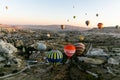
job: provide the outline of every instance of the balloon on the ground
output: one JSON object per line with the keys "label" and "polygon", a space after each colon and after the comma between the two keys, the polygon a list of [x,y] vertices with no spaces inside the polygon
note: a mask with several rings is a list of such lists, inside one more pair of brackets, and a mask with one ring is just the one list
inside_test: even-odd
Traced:
{"label": "balloon on the ground", "polygon": [[79,56],[82,55],[85,49],[85,45],[82,43],[77,43],[75,44],[76,50],[75,54]]}
{"label": "balloon on the ground", "polygon": [[37,50],[38,50],[42,51],[47,49],[46,45],[43,43],[37,43]]}
{"label": "balloon on the ground", "polygon": [[63,60],[63,56],[62,52],[61,52],[58,50],[53,50],[49,51],[47,55],[47,59],[50,63],[54,64],[59,63]]}
{"label": "balloon on the ground", "polygon": [[89,20],[85,20],[87,21],[85,22],[87,26],[91,23],[90,22]]}
{"label": "balloon on the ground", "polygon": [[64,51],[68,58],[71,58],[74,54],[76,50],[75,46],[73,45],[69,44],[64,46]]}
{"label": "balloon on the ground", "polygon": [[103,27],[103,23],[99,23],[97,24],[98,28],[98,29],[102,29]]}

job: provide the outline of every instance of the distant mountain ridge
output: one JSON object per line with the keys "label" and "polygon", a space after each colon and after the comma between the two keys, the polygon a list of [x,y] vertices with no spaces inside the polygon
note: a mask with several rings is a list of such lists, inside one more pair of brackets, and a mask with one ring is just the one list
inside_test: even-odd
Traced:
{"label": "distant mountain ridge", "polygon": [[21,25],[23,28],[36,29],[48,30],[53,31],[82,31],[89,30],[89,28],[86,28],[77,26],[65,25],[65,29],[62,30],[60,26],[61,25]]}

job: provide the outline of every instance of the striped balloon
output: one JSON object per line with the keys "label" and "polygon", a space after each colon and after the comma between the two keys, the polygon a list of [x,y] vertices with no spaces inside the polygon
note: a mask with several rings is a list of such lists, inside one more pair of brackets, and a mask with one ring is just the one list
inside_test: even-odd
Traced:
{"label": "striped balloon", "polygon": [[85,45],[82,43],[79,43],[75,44],[76,49],[76,53],[75,54],[79,56],[82,55],[85,49]]}
{"label": "striped balloon", "polygon": [[61,62],[63,58],[63,54],[58,50],[53,50],[49,52],[48,51],[47,58],[49,62],[54,64],[59,63]]}

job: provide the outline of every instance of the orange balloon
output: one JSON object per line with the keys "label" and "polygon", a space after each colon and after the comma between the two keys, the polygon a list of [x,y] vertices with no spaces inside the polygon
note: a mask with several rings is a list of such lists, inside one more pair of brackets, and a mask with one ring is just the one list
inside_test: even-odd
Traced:
{"label": "orange balloon", "polygon": [[103,27],[103,23],[99,23],[97,24],[98,28],[98,29],[102,29]]}
{"label": "orange balloon", "polygon": [[64,47],[64,51],[68,58],[71,58],[75,52],[76,50],[75,46],[70,44],[69,44],[65,46]]}

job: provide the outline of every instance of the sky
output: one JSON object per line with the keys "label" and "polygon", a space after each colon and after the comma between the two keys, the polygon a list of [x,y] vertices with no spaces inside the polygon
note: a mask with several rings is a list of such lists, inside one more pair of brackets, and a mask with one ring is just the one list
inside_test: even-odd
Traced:
{"label": "sky", "polygon": [[[69,25],[74,25],[82,27],[97,27],[97,25],[100,21],[101,22],[105,25],[103,26],[111,26],[120,25],[120,19],[119,21],[120,15],[120,0],[0,0],[0,22],[1,24],[5,24],[30,25],[51,25],[55,24],[62,25],[60,24]],[[90,25],[88,26],[86,26],[85,21],[88,20],[90,21]],[[97,18],[96,15],[98,12],[99,16]],[[77,16],[76,17],[74,20],[73,16]],[[7,6],[8,6],[8,9],[4,8]],[[70,21],[67,21],[68,20]]]}

